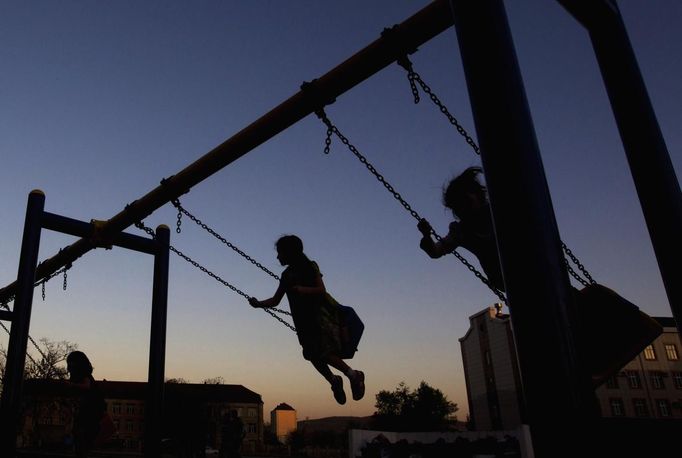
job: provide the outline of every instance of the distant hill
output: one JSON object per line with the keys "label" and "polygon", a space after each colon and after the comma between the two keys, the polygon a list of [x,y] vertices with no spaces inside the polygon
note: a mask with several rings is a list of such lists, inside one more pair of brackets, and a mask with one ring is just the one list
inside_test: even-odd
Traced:
{"label": "distant hill", "polygon": [[297,421],[297,426],[299,430],[311,433],[318,431],[331,431],[339,433],[346,431],[350,427],[358,429],[368,429],[372,421],[372,416],[361,417],[345,416],[336,416],[310,420]]}

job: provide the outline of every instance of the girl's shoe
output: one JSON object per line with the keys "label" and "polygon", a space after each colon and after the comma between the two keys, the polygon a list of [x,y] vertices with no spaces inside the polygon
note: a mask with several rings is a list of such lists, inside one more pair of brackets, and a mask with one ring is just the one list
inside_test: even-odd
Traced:
{"label": "girl's shoe", "polygon": [[359,400],[363,398],[365,393],[365,385],[364,383],[365,377],[363,372],[355,370],[353,377],[350,378],[350,382],[352,391],[353,400]]}
{"label": "girl's shoe", "polygon": [[335,400],[342,405],[346,403],[346,395],[343,388],[343,382],[342,377],[338,376],[334,376],[334,377],[331,383],[331,387],[334,395]]}

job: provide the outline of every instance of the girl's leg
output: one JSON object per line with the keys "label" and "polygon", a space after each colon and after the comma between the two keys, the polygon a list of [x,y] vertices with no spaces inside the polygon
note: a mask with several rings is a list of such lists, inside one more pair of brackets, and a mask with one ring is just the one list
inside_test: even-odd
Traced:
{"label": "girl's leg", "polygon": [[350,382],[354,400],[360,400],[364,395],[365,390],[364,379],[364,373],[361,371],[354,370],[343,361],[342,359],[335,355],[327,355],[325,362],[345,374],[348,378]]}
{"label": "girl's leg", "polygon": [[310,361],[319,373],[328,381],[332,383],[334,376],[329,367],[324,361],[318,359],[314,359]]}
{"label": "girl's leg", "polygon": [[327,355],[325,359],[325,363],[335,368],[344,374],[348,374],[352,370],[342,359],[335,355]]}
{"label": "girl's leg", "polygon": [[314,358],[316,359],[311,359],[311,362],[316,369],[328,380],[331,385],[335,400],[340,404],[345,404],[346,400],[346,396],[343,387],[343,382],[341,376],[335,376],[331,371],[329,367],[326,362],[320,359]]}

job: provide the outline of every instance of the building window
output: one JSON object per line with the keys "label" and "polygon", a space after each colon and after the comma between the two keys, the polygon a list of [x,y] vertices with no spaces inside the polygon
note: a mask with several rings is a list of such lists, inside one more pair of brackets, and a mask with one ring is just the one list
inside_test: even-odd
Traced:
{"label": "building window", "polygon": [[679,357],[676,346],[673,344],[665,344],[665,348],[667,359],[671,361],[675,361],[679,360]]}
{"label": "building window", "polygon": [[616,398],[611,398],[610,401],[611,415],[615,417],[620,417],[624,416],[624,407],[622,399]]}
{"label": "building window", "polygon": [[114,419],[116,420],[113,420],[115,430],[118,431],[120,426],[120,423],[118,419]]}
{"label": "building window", "polygon": [[658,399],[657,398],[656,403],[658,410],[658,412],[660,417],[667,417],[671,416],[671,410],[669,401],[664,399]]}
{"label": "building window", "polygon": [[618,380],[616,376],[611,376],[613,377],[609,377],[606,382],[606,388],[611,389],[615,389],[619,388]]}
{"label": "building window", "polygon": [[248,424],[247,425],[247,432],[250,433],[256,433],[256,424],[250,423]]}
{"label": "building window", "polygon": [[256,409],[250,408],[249,408],[247,412],[249,418],[250,417],[255,417],[257,416],[256,411]]}
{"label": "building window", "polygon": [[237,415],[238,417],[242,417],[242,408],[238,408],[236,409],[237,411]]}
{"label": "building window", "polygon": [[134,413],[134,405],[132,404],[127,404],[126,407],[126,413],[129,415],[133,415]]}
{"label": "building window", "polygon": [[659,390],[664,389],[663,373],[659,371],[652,371],[651,370],[650,375],[652,386],[653,388]]}
{"label": "building window", "polygon": [[134,431],[133,422],[129,420],[129,421],[126,422],[126,431],[128,432],[132,432]]}
{"label": "building window", "polygon": [[672,373],[673,380],[675,388],[680,389],[682,389],[682,372],[676,371]]}
{"label": "building window", "polygon": [[648,345],[644,350],[644,356],[645,360],[656,360],[656,356],[655,351],[653,345]]}
{"label": "building window", "polygon": [[630,388],[636,389],[640,389],[641,387],[641,383],[639,375],[640,374],[636,371],[627,371],[628,383]]}
{"label": "building window", "polygon": [[113,404],[112,413],[115,414],[120,414],[121,412],[121,404],[119,403],[115,403]]}
{"label": "building window", "polygon": [[634,399],[633,400],[633,404],[635,412],[636,417],[648,417],[649,415],[648,410],[645,399],[640,398],[636,398]]}

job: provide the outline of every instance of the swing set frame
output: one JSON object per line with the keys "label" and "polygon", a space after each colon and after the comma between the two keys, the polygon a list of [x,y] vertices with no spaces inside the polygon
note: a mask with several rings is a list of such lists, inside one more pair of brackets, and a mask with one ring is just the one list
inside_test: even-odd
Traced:
{"label": "swing set frame", "polygon": [[[28,336],[33,281],[43,279],[99,245],[92,240],[113,242],[126,229],[279,133],[328,104],[347,91],[454,25],[459,43],[489,195],[508,298],[514,305],[511,312],[523,386],[524,420],[530,427],[534,450],[538,456],[555,456],[556,444],[567,444],[566,434],[578,424],[596,418],[594,392],[587,377],[581,375],[575,355],[574,339],[569,324],[569,284],[554,213],[506,14],[502,0],[436,0],[399,25],[297,93],[161,184],[108,220],[92,227],[92,232],[35,267],[37,251],[27,260],[22,250],[18,279],[0,290],[0,302],[18,294],[12,312],[0,312],[0,319],[11,320],[22,336]],[[611,0],[557,0],[589,33],[629,163],[678,331],[682,325],[682,286],[675,275],[676,264],[682,256],[682,193],[617,5]],[[6,406],[17,406],[21,398],[22,376],[7,381],[2,395],[0,432],[6,439],[11,431],[16,432],[17,413]],[[26,338],[10,338],[12,366],[24,361],[27,343]],[[2,456],[15,456],[14,440],[2,440]],[[158,444],[147,443],[145,456],[154,456]],[[20,273],[28,261],[33,261],[34,270],[27,276]],[[529,221],[531,227],[518,228],[517,220]],[[155,429],[159,423],[152,418],[145,427]],[[31,236],[25,228],[24,241]]]}

